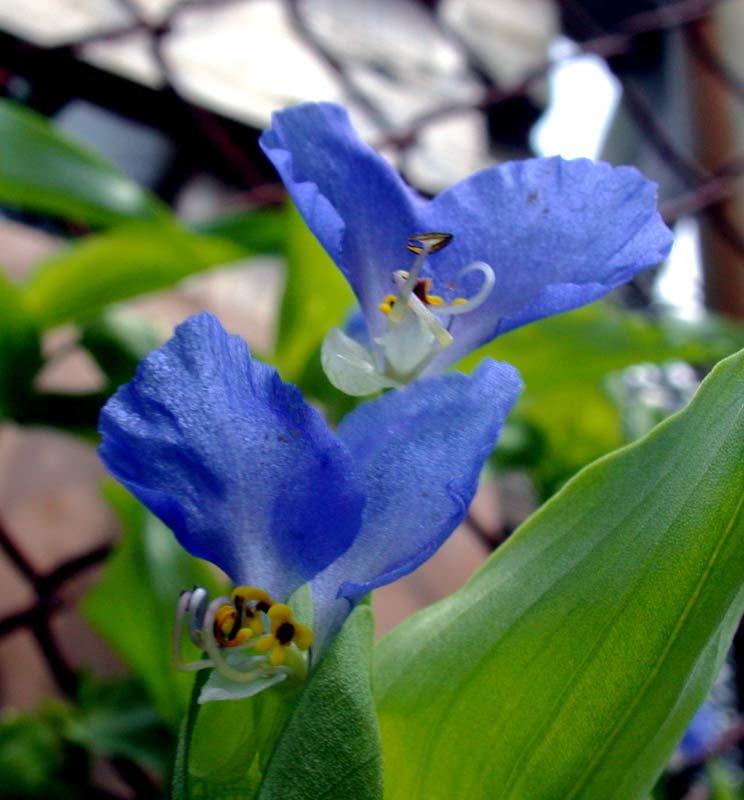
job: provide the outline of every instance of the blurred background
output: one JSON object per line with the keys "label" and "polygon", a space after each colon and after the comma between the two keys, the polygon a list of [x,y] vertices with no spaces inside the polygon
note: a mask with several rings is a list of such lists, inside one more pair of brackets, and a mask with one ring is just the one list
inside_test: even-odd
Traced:
{"label": "blurred background", "polygon": [[[486,354],[517,364],[528,386],[485,473],[469,519],[433,559],[411,576],[375,594],[379,635],[417,609],[457,589],[526,516],[586,463],[639,436],[686,403],[711,365],[744,345],[744,52],[744,0],[728,0],[312,0],[6,0],[0,7],[0,696],[0,797],[165,798],[179,720],[188,700],[190,681],[170,666],[170,637],[178,592],[197,583],[218,588],[221,578],[180,551],[168,531],[107,477],[95,454],[97,411],[116,386],[130,378],[137,361],[189,314],[208,308],[336,422],[355,402],[332,389],[319,369],[318,352],[322,336],[352,308],[352,294],[292,208],[256,141],[275,109],[306,100],[332,100],[348,106],[357,129],[423,194],[431,195],[482,167],[510,159],[553,154],[635,165],[658,184],[661,212],[677,234],[672,256],[603,303],[514,332],[465,360],[469,370]],[[724,673],[655,791],[657,798],[725,798],[741,796],[744,730],[738,700],[744,685],[744,638],[739,637]]]}

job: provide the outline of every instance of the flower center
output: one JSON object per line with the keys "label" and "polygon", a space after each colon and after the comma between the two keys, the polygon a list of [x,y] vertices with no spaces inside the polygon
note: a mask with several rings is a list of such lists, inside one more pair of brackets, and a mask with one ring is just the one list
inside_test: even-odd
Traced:
{"label": "flower center", "polygon": [[[282,666],[286,659],[288,649],[293,643],[298,650],[306,651],[312,643],[312,631],[294,620],[292,610],[285,604],[273,602],[268,593],[258,587],[236,587],[230,598],[220,597],[210,602],[206,589],[198,587],[190,592],[183,592],[178,606],[174,636],[173,654],[175,666],[182,671],[195,671],[212,666],[225,677],[231,680],[243,682],[276,678],[282,679],[294,671],[291,667]],[[187,620],[189,635],[193,643],[207,654],[208,658],[186,663],[181,657],[181,641],[184,625]],[[238,669],[226,659],[224,652],[239,649],[252,651],[252,655],[242,660]]]}
{"label": "flower center", "polygon": [[[440,296],[432,293],[433,282],[431,278],[421,278],[420,274],[429,255],[447,246],[452,240],[452,235],[447,233],[425,233],[409,237],[407,248],[417,255],[410,271],[398,270],[393,273],[393,279],[398,289],[398,295],[388,294],[379,306],[380,311],[387,316],[387,331],[375,340],[384,359],[384,375],[404,383],[416,377],[439,351],[452,343],[453,338],[449,330],[452,316],[469,312],[481,305],[491,293],[495,282],[495,276],[490,266],[482,262],[475,262],[462,269],[448,288],[454,288],[458,280],[468,274],[478,271],[484,276],[481,288],[473,298],[456,297],[448,303]],[[445,315],[450,318],[445,326],[439,318]]]}
{"label": "flower center", "polygon": [[459,297],[446,301],[431,290],[435,289],[432,278],[420,276],[427,258],[450,243],[453,237],[450,233],[422,233],[409,237],[407,247],[416,257],[409,271],[395,270],[392,277],[398,293],[386,295],[377,308],[386,316],[386,329],[382,335],[374,339],[374,346],[370,348],[338,328],[331,328],[321,347],[322,366],[331,383],[342,391],[354,396],[364,396],[385,388],[401,387],[421,374],[437,353],[454,342],[450,329],[453,317],[475,310],[487,299],[495,285],[495,276],[491,267],[483,262],[475,262],[464,267],[446,288],[452,290],[460,279],[474,272],[482,274],[482,284],[473,297]]}

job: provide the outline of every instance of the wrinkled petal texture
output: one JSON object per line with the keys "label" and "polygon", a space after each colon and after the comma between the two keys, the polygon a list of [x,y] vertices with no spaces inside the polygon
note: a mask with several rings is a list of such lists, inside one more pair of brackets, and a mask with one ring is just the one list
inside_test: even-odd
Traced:
{"label": "wrinkled petal texture", "polygon": [[[454,243],[429,259],[436,286],[446,287],[464,265],[480,260],[493,267],[497,281],[487,301],[475,311],[455,318],[451,329],[455,342],[438,358],[435,369],[452,362],[497,336],[529,322],[590,303],[633,277],[635,273],[662,260],[669,252],[673,237],[656,210],[656,187],[632,167],[616,167],[583,159],[573,161],[553,158],[506,163],[476,174],[437,196],[425,209],[421,224],[428,228],[454,233]],[[467,276],[466,291],[456,293],[468,296],[476,292],[479,278]]]}
{"label": "wrinkled petal texture", "polygon": [[447,232],[455,235],[452,243],[429,258],[423,274],[434,278],[433,291],[450,300],[456,296],[474,296],[480,277],[468,275],[456,289],[449,288],[460,269],[476,261],[486,261],[495,271],[496,284],[488,300],[474,312],[454,317],[451,330],[456,340],[433,361],[428,371],[439,371],[492,338],[527,323],[592,302],[667,255],[673,238],[656,210],[656,187],[633,168],[551,158],[507,163],[481,171],[450,188],[428,203],[406,186],[391,166],[358,138],[344,110],[332,104],[304,104],[274,114],[273,129],[263,134],[261,142],[307,223],[350,282],[359,299],[372,336],[379,336],[386,322],[377,305],[390,290],[393,270],[410,266],[411,258],[405,249],[407,237],[423,232]]}
{"label": "wrinkled petal texture", "polygon": [[[313,586],[315,605],[325,617],[316,621],[316,635],[322,637],[328,625],[337,626],[352,604],[372,590],[413,571],[436,551],[462,521],[477,489],[480,471],[496,443],[505,418],[523,387],[517,370],[510,365],[486,359],[472,376],[455,373],[416,382],[402,390],[389,393],[361,405],[344,418],[336,434],[352,453],[365,483],[367,498],[360,534],[348,551],[315,579]],[[342,597],[333,611],[333,598]]]}
{"label": "wrinkled petal texture", "polygon": [[381,156],[358,137],[344,109],[332,103],[301,104],[273,115],[273,128],[261,134],[260,145],[278,171],[289,193],[308,226],[348,280],[360,303],[373,335],[380,335],[386,322],[377,307],[385,295],[395,290],[392,278],[393,271],[410,266],[410,255],[406,249],[407,238],[417,232],[417,214],[425,202],[404,183],[398,174]]}
{"label": "wrinkled petal texture", "polygon": [[281,600],[346,551],[359,530],[364,499],[352,460],[345,447],[334,438],[320,414],[305,404],[297,388],[284,384],[274,369],[252,359],[241,338],[228,335],[215,317],[205,312],[180,325],[172,339],[142,362],[133,381],[119,389],[106,405],[100,416],[101,457],[112,474],[172,529],[183,546],[195,556],[205,558],[221,567],[236,584],[259,585]]}

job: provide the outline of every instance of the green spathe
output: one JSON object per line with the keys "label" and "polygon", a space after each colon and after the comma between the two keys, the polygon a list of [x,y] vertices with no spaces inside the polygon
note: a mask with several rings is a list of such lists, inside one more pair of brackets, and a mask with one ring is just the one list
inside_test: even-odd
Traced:
{"label": "green spathe", "polygon": [[[205,798],[209,800],[331,800],[382,800],[382,755],[370,684],[373,620],[370,608],[364,603],[353,612],[325,656],[298,692],[297,686],[281,684],[245,700],[231,700],[192,706],[182,732],[174,778],[174,800]],[[197,680],[194,699],[201,690],[201,675]]]}
{"label": "green spathe", "polygon": [[644,439],[588,467],[525,525],[458,593],[409,619],[382,641],[376,653],[375,684],[386,763],[386,798],[498,798],[502,800],[564,798],[620,800],[645,797],[715,677],[744,604],[744,467],[744,352],[721,362],[688,407]]}
{"label": "green spathe", "polygon": [[321,663],[311,675],[274,751],[257,800],[350,800],[382,800],[382,759],[377,721],[370,687],[370,668],[374,624],[371,608],[363,603],[355,609]]}

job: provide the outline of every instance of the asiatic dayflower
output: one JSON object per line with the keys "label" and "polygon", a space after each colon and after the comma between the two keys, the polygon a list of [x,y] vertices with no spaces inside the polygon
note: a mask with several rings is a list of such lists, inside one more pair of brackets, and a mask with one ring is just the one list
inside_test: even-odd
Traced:
{"label": "asiatic dayflower", "polygon": [[331,329],[320,355],[328,377],[339,389],[353,395],[366,395],[385,387],[400,386],[421,375],[438,374],[470,352],[494,338],[527,323],[592,302],[668,255],[672,238],[656,209],[656,187],[635,169],[581,159],[543,158],[501,164],[474,174],[428,201],[417,194],[380,155],[358,138],[343,107],[327,103],[298,105],[274,114],[272,128],[261,135],[260,145],[273,163],[304,220],[352,286],[362,310],[363,324],[357,319],[350,330]]}
{"label": "asiatic dayflower", "polygon": [[[210,601],[205,590],[197,588],[180,597],[176,640],[185,628],[207,657],[191,664],[181,664],[180,647],[175,647],[175,661],[186,670],[212,667],[247,696],[303,668],[300,652],[310,649],[315,664],[356,603],[374,589],[407,574],[431,556],[462,520],[475,492],[482,467],[522,386],[515,368],[486,359],[471,376],[456,373],[430,378],[360,405],[332,432],[319,412],[305,403],[298,389],[282,382],[275,369],[253,359],[241,338],[228,335],[215,317],[205,311],[180,325],[172,339],[146,357],[131,382],[117,390],[100,415],[100,455],[110,472],[171,529],[186,550],[219,566],[238,587],[230,595]],[[313,625],[299,624],[287,602],[294,591],[309,581],[313,603]],[[210,697],[235,696],[231,688],[215,691]]]}

